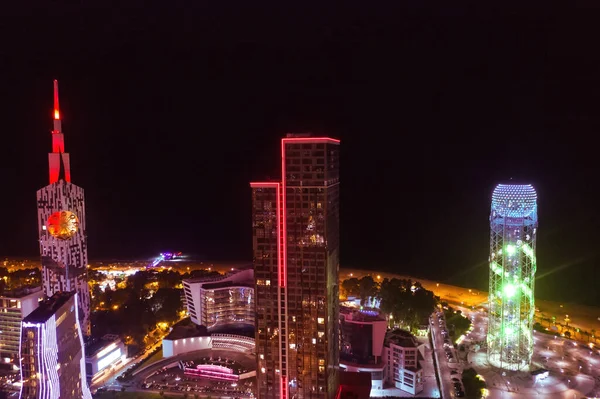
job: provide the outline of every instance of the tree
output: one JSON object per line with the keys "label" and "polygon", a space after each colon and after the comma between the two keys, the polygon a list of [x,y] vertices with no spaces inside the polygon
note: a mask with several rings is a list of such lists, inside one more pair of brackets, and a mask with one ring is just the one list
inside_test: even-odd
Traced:
{"label": "tree", "polygon": [[481,390],[485,388],[487,384],[477,377],[477,373],[474,369],[470,368],[463,371],[462,376],[462,382],[465,389],[465,398],[481,398]]}
{"label": "tree", "polygon": [[347,296],[356,296],[360,295],[360,284],[358,279],[356,278],[349,278],[351,279],[344,280],[342,283],[342,287],[344,291],[345,291]]}
{"label": "tree", "polygon": [[359,280],[359,294],[361,301],[362,305],[368,298],[377,296],[378,290],[378,285],[371,276],[365,276]]}
{"label": "tree", "polygon": [[181,290],[172,288],[161,288],[156,292],[152,298],[152,302],[151,306],[155,313],[159,322],[176,322],[179,318],[179,313],[183,308],[183,304],[181,300]]}
{"label": "tree", "polygon": [[150,273],[146,271],[139,271],[134,274],[127,277],[127,287],[133,290],[139,296],[141,291],[148,282],[150,277]]}
{"label": "tree", "polygon": [[569,331],[565,331],[567,332],[564,332],[565,337],[569,339],[571,338],[571,332]]}

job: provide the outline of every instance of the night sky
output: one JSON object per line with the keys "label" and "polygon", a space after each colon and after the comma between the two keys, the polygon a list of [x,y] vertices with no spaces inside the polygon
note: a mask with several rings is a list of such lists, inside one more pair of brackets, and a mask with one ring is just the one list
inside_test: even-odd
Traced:
{"label": "night sky", "polygon": [[0,164],[3,179],[1,201],[4,213],[0,238],[0,256],[29,257],[38,256],[35,192],[48,181],[47,153],[51,148],[52,79],[59,79],[66,148],[71,155],[72,182],[85,188],[90,259],[147,258],[165,250],[179,250],[209,260],[251,260],[250,181],[279,176],[279,138],[289,131],[325,134],[342,139],[341,234],[342,266],[392,271],[480,287],[487,287],[490,195],[495,183],[509,181],[534,183],[539,195],[538,278],[535,289],[541,297],[598,304],[599,193],[600,75],[597,16],[593,9],[507,8],[452,6],[429,8],[419,1],[380,3],[379,7],[316,7],[235,2],[223,7],[197,1],[168,2],[169,8],[152,7],[145,1],[120,2],[85,2],[87,8],[58,6],[52,2],[34,9],[12,5],[2,11],[0,58],[3,137]]}

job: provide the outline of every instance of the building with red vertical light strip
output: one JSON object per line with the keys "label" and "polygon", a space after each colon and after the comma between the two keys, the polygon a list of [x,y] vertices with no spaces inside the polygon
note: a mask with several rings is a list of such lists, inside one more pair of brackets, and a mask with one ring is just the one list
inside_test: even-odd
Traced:
{"label": "building with red vertical light strip", "polygon": [[65,152],[58,98],[58,82],[54,80],[54,102],[52,140],[52,151],[49,155],[49,184],[37,191],[39,241],[42,264],[42,284],[45,297],[51,297],[58,292],[77,292],[81,328],[84,335],[90,335],[90,295],[87,280],[87,244],[85,224],[85,212],[84,189],[71,183],[70,164],[69,154]]}
{"label": "building with red vertical light strip", "polygon": [[278,182],[251,182],[253,205],[253,239],[255,282],[257,376],[258,380],[257,394],[259,398],[335,398],[339,383],[339,306],[338,302],[339,242],[339,139],[288,134],[281,142],[282,179]]}

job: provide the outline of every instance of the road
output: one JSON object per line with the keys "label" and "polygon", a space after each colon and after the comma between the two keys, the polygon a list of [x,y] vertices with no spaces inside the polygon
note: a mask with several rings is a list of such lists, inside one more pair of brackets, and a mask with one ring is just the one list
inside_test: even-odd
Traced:
{"label": "road", "polygon": [[447,359],[443,345],[444,343],[444,339],[441,333],[441,329],[439,326],[439,318],[436,311],[432,316],[433,323],[431,326],[432,341],[433,340],[438,368],[437,373],[439,370],[440,388],[443,399],[449,399],[454,397],[454,390],[451,381],[452,376],[450,371],[456,368],[457,363],[453,363],[454,367],[451,367]]}
{"label": "road", "polygon": [[93,390],[103,386],[110,389],[120,389],[123,385],[116,379],[121,375],[134,363],[141,361],[156,349],[162,345],[162,337],[154,344],[148,349],[141,354],[131,358],[127,359],[123,366],[118,368],[114,370],[110,373],[98,380],[93,383],[91,388]]}

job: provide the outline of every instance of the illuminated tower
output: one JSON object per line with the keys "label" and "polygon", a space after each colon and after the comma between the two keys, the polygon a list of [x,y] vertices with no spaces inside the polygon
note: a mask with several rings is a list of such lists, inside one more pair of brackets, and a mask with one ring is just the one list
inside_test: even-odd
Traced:
{"label": "illuminated tower", "polygon": [[533,349],[533,319],[535,310],[534,301],[534,281],[536,269],[536,258],[535,251],[537,228],[537,193],[531,185],[508,185],[500,184],[495,189],[492,195],[490,222],[491,235],[490,244],[489,313],[489,320],[487,340],[488,348],[488,359],[493,366],[508,370],[527,370],[531,361]]}
{"label": "illuminated tower", "polygon": [[71,183],[69,154],[64,152],[64,136],[61,129],[61,118],[58,99],[58,82],[54,80],[54,109],[53,113],[54,125],[52,132],[52,151],[49,155],[49,172],[50,184],[37,191],[39,239],[42,268],[43,291],[46,297],[50,297],[59,292],[77,291],[81,328],[85,336],[90,334],[90,295],[87,280],[86,266],[88,261],[86,240],[84,192],[82,188]]}
{"label": "illuminated tower", "polygon": [[281,141],[282,178],[280,182],[251,183],[253,203],[253,240],[255,281],[257,380],[258,399],[285,398],[316,398],[333,399],[338,389],[339,369],[339,290],[338,283],[339,259],[339,140],[305,135],[289,135]]}

